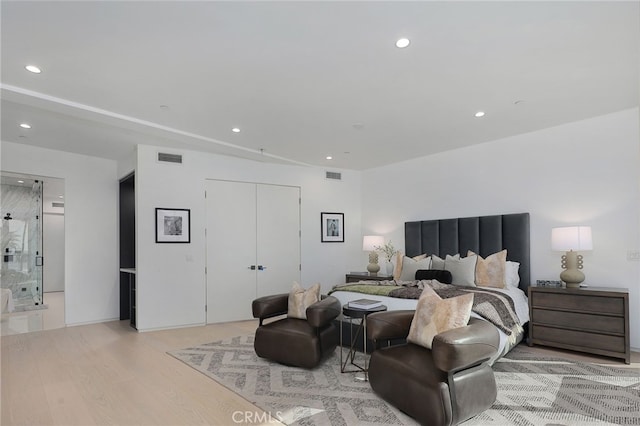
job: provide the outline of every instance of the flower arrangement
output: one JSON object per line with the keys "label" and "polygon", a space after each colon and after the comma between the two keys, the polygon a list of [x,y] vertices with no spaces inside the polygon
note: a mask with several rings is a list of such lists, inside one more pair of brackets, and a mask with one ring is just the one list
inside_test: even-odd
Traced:
{"label": "flower arrangement", "polygon": [[397,251],[394,247],[391,241],[390,241],[381,246],[376,246],[374,247],[376,251],[379,251],[383,253],[388,263],[389,262],[391,261],[393,255],[397,253]]}

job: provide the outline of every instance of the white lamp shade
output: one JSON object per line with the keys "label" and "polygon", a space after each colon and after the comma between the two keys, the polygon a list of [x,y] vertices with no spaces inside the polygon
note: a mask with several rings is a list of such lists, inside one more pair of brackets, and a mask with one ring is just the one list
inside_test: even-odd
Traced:
{"label": "white lamp shade", "polygon": [[560,227],[552,229],[552,250],[557,251],[567,251],[571,250],[580,251],[593,250],[591,226],[574,226],[572,227]]}
{"label": "white lamp shade", "polygon": [[363,251],[372,251],[376,250],[376,247],[380,247],[384,245],[384,237],[382,236],[364,236],[363,239]]}

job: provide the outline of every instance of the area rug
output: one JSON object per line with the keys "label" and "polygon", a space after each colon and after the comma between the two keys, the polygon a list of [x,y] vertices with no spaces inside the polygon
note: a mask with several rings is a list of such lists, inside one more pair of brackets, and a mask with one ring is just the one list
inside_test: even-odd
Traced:
{"label": "area rug", "polygon": [[[253,336],[241,336],[168,353],[218,382],[270,414],[261,420],[277,420],[288,425],[417,425],[415,421],[379,398],[372,392],[368,383],[355,380],[355,373],[340,373],[339,349],[318,368],[310,370],[284,366],[256,357],[253,347]],[[572,425],[640,425],[640,369],[620,366],[605,366],[569,361],[559,358],[541,358],[523,345],[519,345],[494,365],[498,388],[498,399],[491,409],[463,424],[468,425]],[[356,362],[363,362],[362,353]]]}

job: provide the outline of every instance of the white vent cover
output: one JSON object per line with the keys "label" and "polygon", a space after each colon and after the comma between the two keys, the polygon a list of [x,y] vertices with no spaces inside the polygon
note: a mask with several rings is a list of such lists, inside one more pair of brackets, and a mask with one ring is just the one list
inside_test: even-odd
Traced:
{"label": "white vent cover", "polygon": [[339,180],[341,180],[341,174],[340,172],[336,172],[326,171],[326,179]]}
{"label": "white vent cover", "polygon": [[182,155],[178,154],[175,154],[158,152],[158,156],[157,158],[158,162],[162,162],[178,164],[182,164]]}
{"label": "white vent cover", "polygon": [[57,208],[64,208],[64,203],[62,202],[52,202],[52,207]]}

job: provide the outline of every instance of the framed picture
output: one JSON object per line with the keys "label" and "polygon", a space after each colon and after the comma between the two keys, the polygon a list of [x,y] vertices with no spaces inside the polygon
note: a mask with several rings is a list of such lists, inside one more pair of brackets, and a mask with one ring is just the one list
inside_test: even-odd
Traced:
{"label": "framed picture", "polygon": [[335,213],[321,212],[321,242],[344,242],[344,213]]}
{"label": "framed picture", "polygon": [[190,209],[178,209],[156,208],[156,243],[190,243]]}

